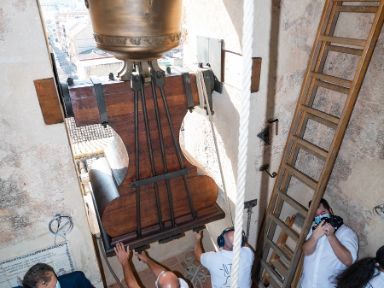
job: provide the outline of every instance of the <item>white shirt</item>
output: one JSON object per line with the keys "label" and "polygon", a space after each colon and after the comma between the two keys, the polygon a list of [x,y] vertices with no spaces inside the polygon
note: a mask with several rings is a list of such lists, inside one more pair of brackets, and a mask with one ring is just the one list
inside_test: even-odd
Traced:
{"label": "white shirt", "polygon": [[[335,280],[334,278],[347,267],[335,255],[326,235],[323,235],[318,241],[314,252],[310,255],[304,257],[303,274],[301,280],[301,288],[327,288],[336,287]],[[341,243],[351,254],[353,263],[357,260],[358,240],[356,233],[352,229],[345,225],[342,225],[334,234]],[[312,235],[312,229],[307,236],[307,240]]]}
{"label": "white shirt", "polygon": [[[212,288],[221,288],[230,287],[231,283],[230,279],[233,254],[233,251],[221,250],[217,252],[207,252],[202,254],[200,260],[202,265],[208,269],[211,276]],[[254,259],[254,254],[252,250],[248,247],[242,247],[240,251],[240,258],[239,281],[238,286],[241,288],[250,288],[252,283],[251,278],[251,272]]]}
{"label": "white shirt", "polygon": [[365,287],[366,288],[383,288],[384,286],[384,272],[379,272],[379,273],[376,277],[372,278],[369,282]]}

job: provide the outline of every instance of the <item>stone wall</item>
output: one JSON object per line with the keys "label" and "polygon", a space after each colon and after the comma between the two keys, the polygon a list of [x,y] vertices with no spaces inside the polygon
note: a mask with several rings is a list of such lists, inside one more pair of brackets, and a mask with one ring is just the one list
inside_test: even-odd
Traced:
{"label": "stone wall", "polygon": [[[309,57],[325,0],[273,0],[273,1],[255,1],[254,50],[254,57],[262,57],[260,91],[251,95],[251,115],[249,132],[248,169],[246,192],[246,200],[258,198],[257,214],[252,216],[250,242],[255,243],[258,227],[268,203],[274,180],[258,170],[261,165],[270,163],[270,172],[278,169]],[[384,228],[383,218],[373,212],[373,207],[382,203],[382,176],[384,171],[383,152],[383,80],[383,37],[383,31],[378,42],[335,165],[325,196],[333,205],[335,212],[343,217],[346,223],[356,230],[360,239],[360,256],[373,254],[382,243],[378,233]],[[240,93],[238,84],[241,56],[226,52],[224,94],[214,94],[214,126],[217,132],[229,197],[232,207],[235,197],[235,188],[238,136],[238,110]],[[188,31],[187,53],[195,49],[194,37],[200,35],[224,40],[224,50],[241,53],[242,4],[238,1],[185,1],[188,8],[185,12]],[[185,135],[193,135],[189,148],[196,147],[194,154],[203,159],[208,170],[213,170],[218,183],[221,182],[214,151],[208,142],[211,133],[209,127],[196,120],[199,125],[193,128],[186,126]],[[365,15],[358,15],[357,18],[341,16],[335,35],[362,37],[367,34],[366,26],[371,20]],[[331,55],[327,62],[327,71],[336,75],[348,77],[355,66],[357,59]],[[318,98],[317,106],[339,114],[342,100],[338,95],[324,95]],[[256,136],[267,124],[267,120],[279,118],[278,132],[273,126],[272,145],[265,145]],[[308,162],[308,155],[300,155],[301,169],[311,168],[322,163]],[[331,131],[320,131],[312,126],[312,136],[316,133],[320,133],[322,144],[325,145]],[[308,197],[303,189],[300,195],[302,203],[307,203]],[[225,226],[228,221],[211,229],[213,233]]]}
{"label": "stone wall", "polygon": [[[0,78],[1,92],[0,119],[0,134],[2,138],[0,145],[0,232],[0,261],[24,255],[54,245],[55,237],[48,231],[48,224],[57,212],[73,216],[74,229],[67,234],[67,238],[75,269],[82,270],[96,287],[102,287],[99,270],[88,225],[64,124],[45,126],[32,80],[52,77],[53,75],[38,9],[37,1],[19,1],[3,1],[0,10],[0,59],[2,70]],[[59,236],[57,242],[64,241]]]}

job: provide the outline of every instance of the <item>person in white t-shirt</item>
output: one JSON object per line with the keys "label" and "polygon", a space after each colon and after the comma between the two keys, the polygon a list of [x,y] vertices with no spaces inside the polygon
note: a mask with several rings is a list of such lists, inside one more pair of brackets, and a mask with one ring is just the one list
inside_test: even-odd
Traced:
{"label": "person in white t-shirt", "polygon": [[[189,286],[185,280],[181,278],[178,278],[176,274],[171,271],[168,271],[165,267],[158,263],[148,256],[146,252],[136,253],[139,260],[147,264],[148,266],[157,278],[155,282],[155,288],[188,288]],[[126,251],[123,244],[119,242],[114,249],[117,257],[123,269],[125,282],[128,288],[140,288],[139,282],[138,282],[131,266],[130,259],[132,256],[132,252],[127,245]]]}
{"label": "person in white t-shirt", "polygon": [[325,199],[321,199],[318,209],[316,210],[316,214],[312,228],[307,236],[307,239],[302,246],[304,257],[303,272],[301,280],[301,288],[329,288],[336,287],[335,281],[335,277],[357,260],[358,244],[358,239],[356,233],[350,228],[344,224],[342,218],[333,214],[333,212],[329,204]]}
{"label": "person in white t-shirt", "polygon": [[376,257],[368,257],[361,259],[357,261],[344,271],[337,277],[337,288],[384,288],[384,245],[378,249],[376,253]]}
{"label": "person in white t-shirt", "polygon": [[[212,288],[223,288],[231,286],[231,270],[233,254],[234,228],[232,227],[226,229],[218,236],[217,241],[218,245],[221,249],[216,252],[204,252],[202,241],[202,232],[198,233],[195,233],[195,245],[194,252],[196,260],[200,262],[203,266],[209,270],[211,278]],[[246,239],[244,231],[243,233],[243,241],[240,253],[239,272],[239,280],[238,287],[243,288],[249,288],[252,284],[251,275],[254,258],[254,254],[250,247],[245,246]]]}

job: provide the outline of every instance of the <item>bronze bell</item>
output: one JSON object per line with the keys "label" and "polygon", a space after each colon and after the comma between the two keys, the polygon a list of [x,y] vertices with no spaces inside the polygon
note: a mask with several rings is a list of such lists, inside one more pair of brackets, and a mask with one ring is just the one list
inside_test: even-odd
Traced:
{"label": "bronze bell", "polygon": [[124,61],[124,65],[123,70],[119,72],[119,77],[128,81],[133,62],[148,61],[152,61],[160,58],[163,53],[179,45],[180,35],[181,35],[180,28],[182,4],[182,0],[85,0],[85,4],[89,10],[92,22],[93,29],[97,47],[112,54],[117,58]]}

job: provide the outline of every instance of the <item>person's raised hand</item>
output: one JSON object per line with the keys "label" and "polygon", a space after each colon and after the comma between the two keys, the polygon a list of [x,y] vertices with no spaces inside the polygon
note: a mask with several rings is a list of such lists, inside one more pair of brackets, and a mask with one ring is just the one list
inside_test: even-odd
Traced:
{"label": "person's raised hand", "polygon": [[202,235],[203,231],[198,231],[200,232],[194,232],[195,239],[198,241],[200,241],[202,239]]}
{"label": "person's raised hand", "polygon": [[326,237],[331,236],[335,234],[335,228],[329,223],[325,223],[324,225],[324,229],[325,235],[328,236]]}
{"label": "person's raised hand", "polygon": [[324,220],[316,227],[316,228],[313,232],[313,236],[316,240],[320,238],[324,235],[325,235],[325,224],[326,224]]}
{"label": "person's raised hand", "polygon": [[148,255],[146,251],[142,251],[137,253],[136,254],[136,255],[139,261],[141,261],[147,264],[148,262]]}
{"label": "person's raised hand", "polygon": [[121,242],[118,242],[114,248],[114,250],[118,259],[122,266],[128,263],[128,259],[129,259],[131,255],[131,251],[129,248],[129,246],[128,245],[125,251],[124,246]]}

